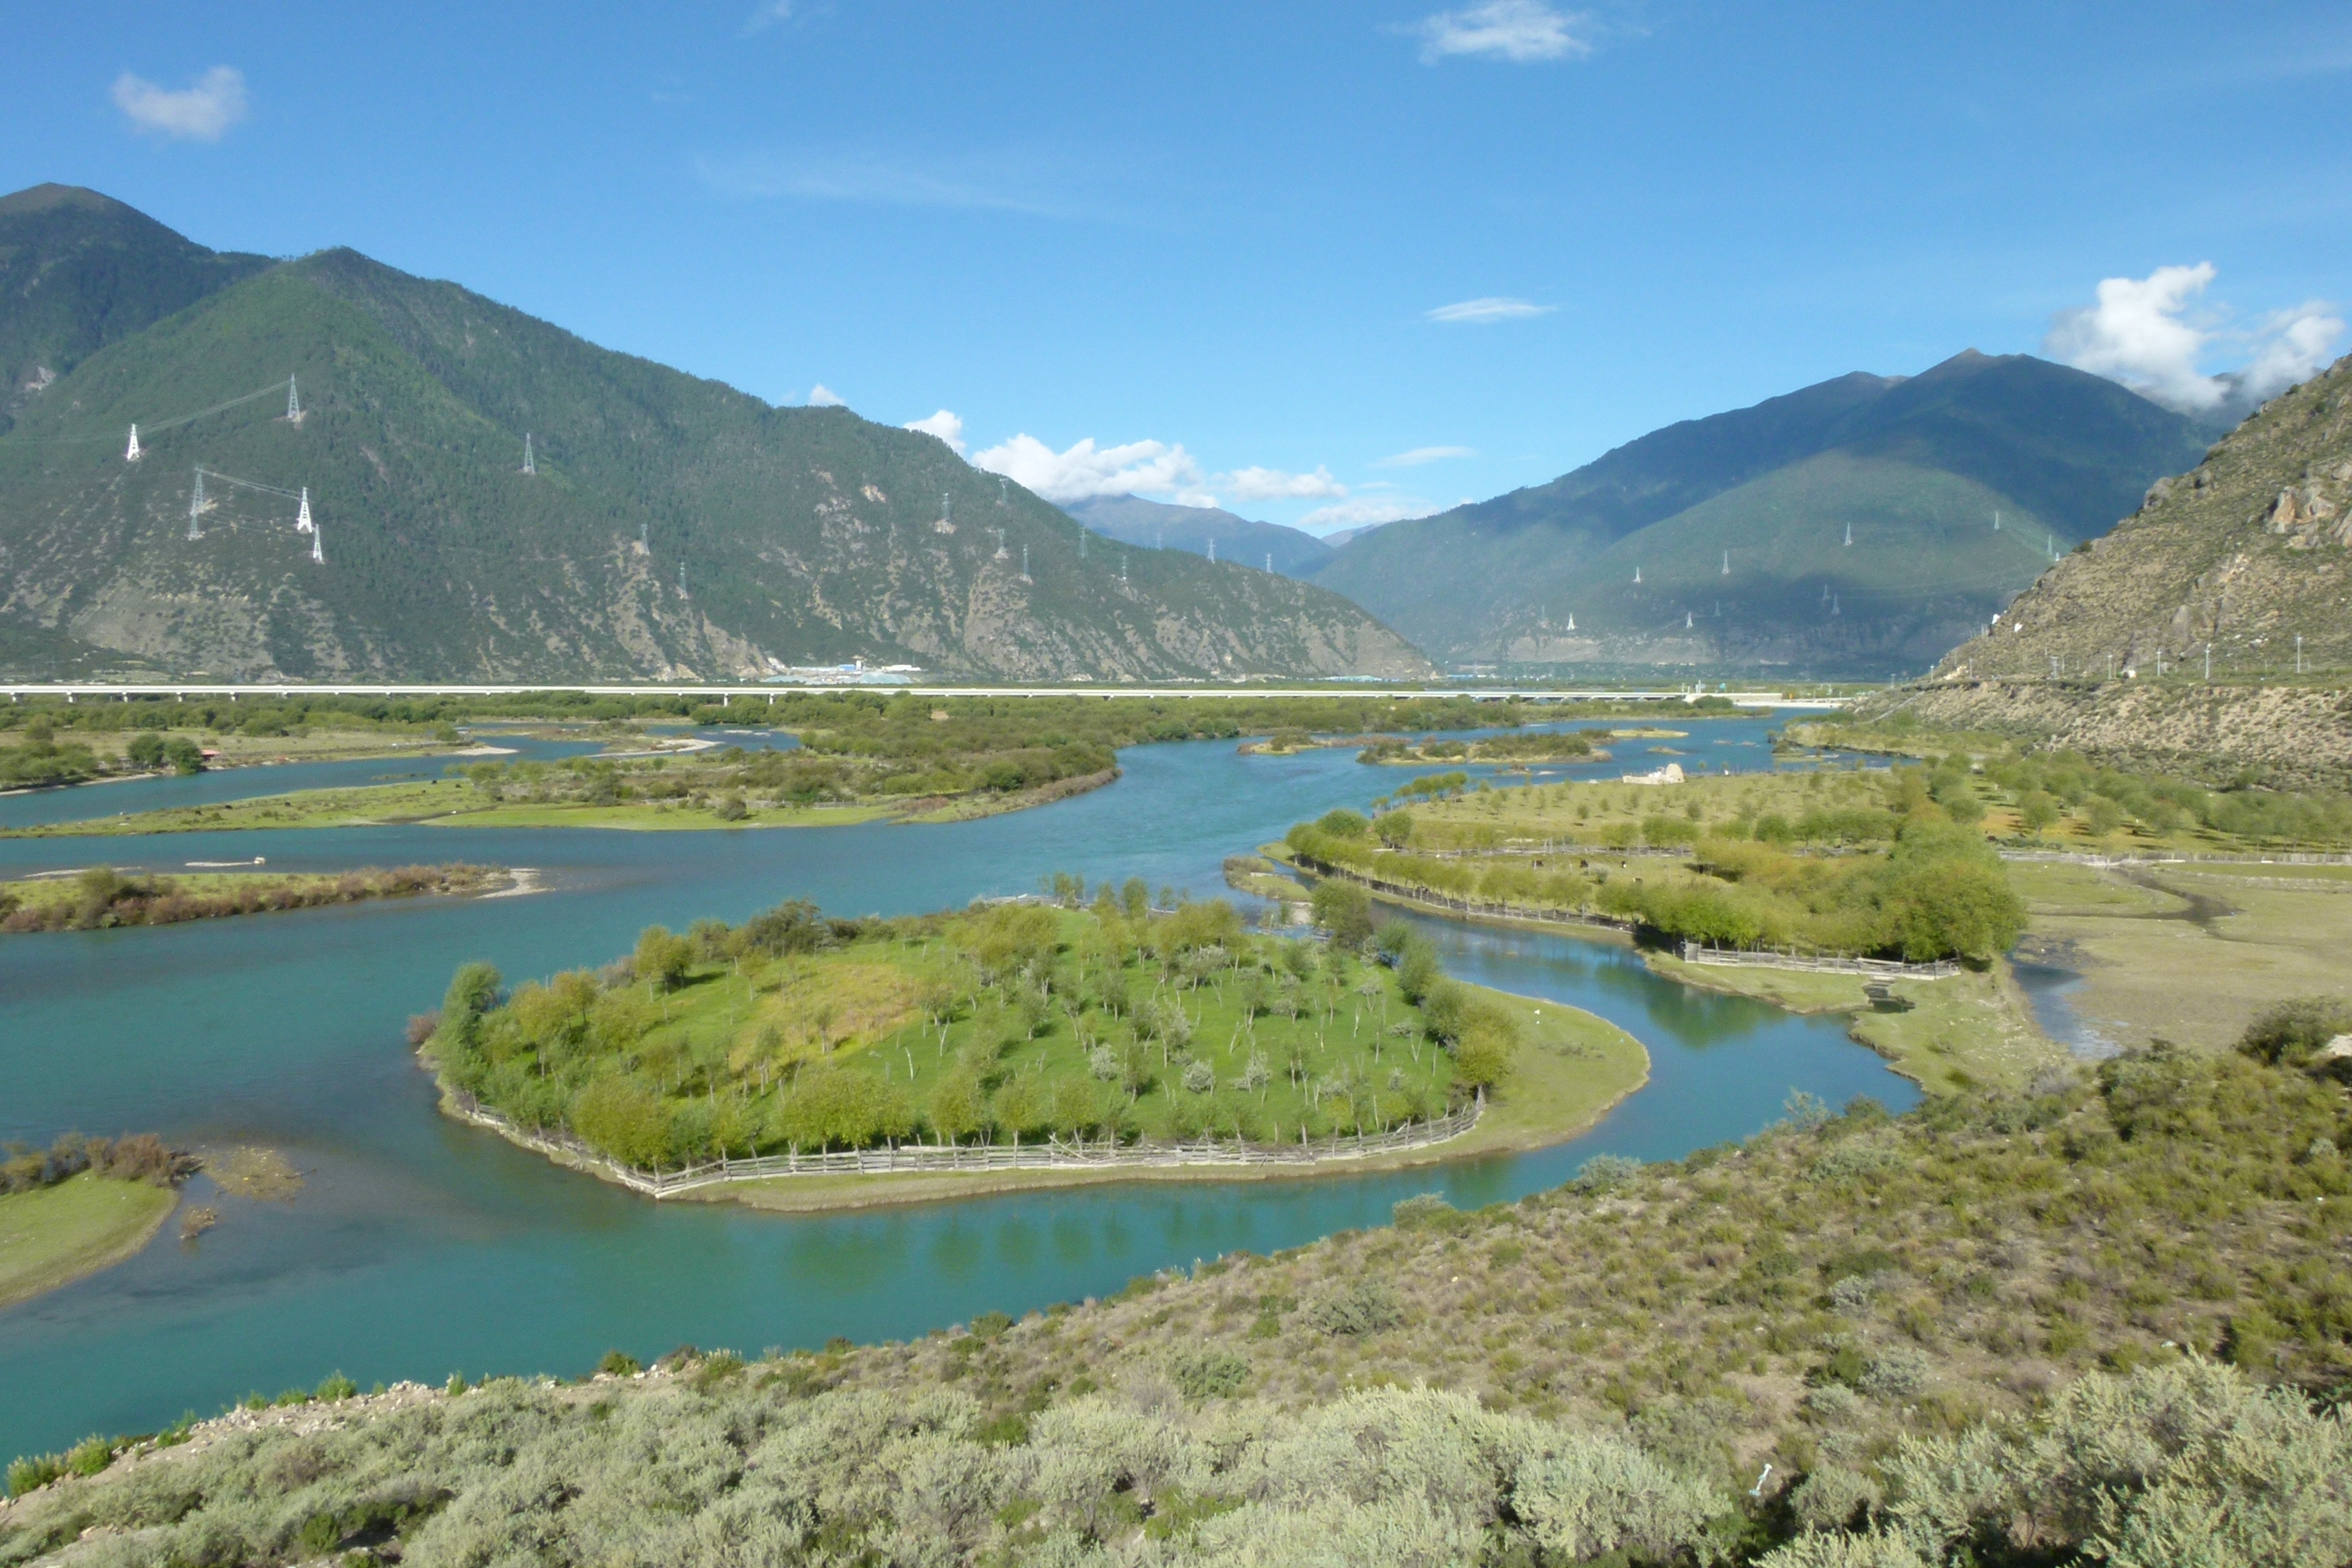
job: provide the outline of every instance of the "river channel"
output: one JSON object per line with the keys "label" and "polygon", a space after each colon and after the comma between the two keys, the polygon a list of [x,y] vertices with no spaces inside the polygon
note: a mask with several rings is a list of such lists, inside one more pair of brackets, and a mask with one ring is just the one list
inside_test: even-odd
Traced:
{"label": "river channel", "polygon": [[[1586,1135],[1549,1150],[1394,1173],[1259,1183],[1133,1184],[817,1216],[765,1215],[722,1205],[651,1202],[575,1174],[443,1118],[402,1037],[406,1016],[433,1007],[456,964],[487,957],[513,980],[607,959],[647,923],[740,918],[787,897],[809,897],[833,913],[908,913],[1030,889],[1053,869],[1221,893],[1220,862],[1337,805],[1360,807],[1413,774],[1358,764],[1348,750],[1247,758],[1225,741],[1130,748],[1116,784],[1038,810],[952,825],[667,833],[400,827],[178,835],[156,838],[0,840],[0,877],[106,862],[163,869],[262,856],[289,872],[461,859],[534,868],[545,890],[520,897],[385,903],[139,930],[0,939],[0,1140],[152,1129],[180,1147],[257,1143],[284,1151],[307,1177],[291,1203],[189,1194],[223,1210],[218,1227],[190,1244],[170,1228],[130,1263],[0,1312],[0,1455],[56,1448],[92,1431],[139,1431],[341,1371],[360,1382],[586,1369],[609,1347],[646,1358],[685,1342],[744,1351],[911,1337],[995,1308],[1011,1313],[1109,1292],[1133,1276],[1243,1248],[1264,1252],[1384,1220],[1396,1199],[1433,1189],[1464,1207],[1512,1199],[1562,1182],[1597,1152],[1668,1159],[1769,1125],[1794,1089],[1838,1104],[1859,1093],[1905,1110],[1917,1092],[1826,1020],[1663,982],[1624,947],[1559,935],[1424,920],[1454,973],[1586,1008],[1627,1027],[1651,1052],[1652,1081]],[[0,826],[440,771],[439,760],[288,765],[0,799]],[[1570,771],[1591,778],[1679,759],[1688,768],[1769,769],[1768,720],[1680,721],[1687,739],[1618,742],[1615,761]],[[573,746],[529,741],[528,754],[559,755]]]}

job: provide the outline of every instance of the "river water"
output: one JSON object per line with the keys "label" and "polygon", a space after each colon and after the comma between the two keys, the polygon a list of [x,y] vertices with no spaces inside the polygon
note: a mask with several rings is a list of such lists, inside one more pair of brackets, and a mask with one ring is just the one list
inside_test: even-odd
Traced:
{"label": "river water", "polygon": [[[1651,1052],[1652,1081],[1584,1137],[1546,1151],[1397,1173],[1261,1183],[1133,1184],[823,1216],[775,1216],[720,1205],[648,1203],[445,1120],[402,1037],[405,1016],[432,1007],[457,963],[488,957],[512,980],[605,960],[648,923],[740,918],[787,897],[812,898],[833,913],[914,912],[1031,889],[1050,870],[1220,892],[1220,862],[1337,805],[1360,806],[1412,774],[1357,764],[1350,751],[1244,758],[1229,742],[1129,748],[1117,784],[1042,809],[956,825],[673,833],[402,827],[0,841],[0,877],[110,861],[156,869],[266,855],[273,870],[462,859],[536,868],[547,890],[524,897],[392,902],[146,930],[20,936],[0,942],[0,1139],[46,1140],[59,1131],[156,1130],[179,1147],[257,1142],[285,1151],[308,1178],[290,1204],[215,1196],[198,1177],[188,1200],[215,1202],[223,1222],[192,1245],[167,1230],[130,1263],[0,1312],[0,1455],[54,1448],[92,1431],[137,1431],[342,1371],[361,1383],[510,1372],[580,1373],[614,1346],[646,1358],[684,1342],[743,1350],[910,1337],[994,1308],[1012,1313],[1110,1291],[1133,1276],[1241,1248],[1264,1252],[1383,1220],[1399,1197],[1433,1189],[1469,1207],[1556,1185],[1597,1152],[1664,1159],[1760,1130],[1799,1088],[1834,1104],[1865,1092],[1901,1110],[1917,1093],[1827,1020],[1662,982],[1622,945],[1424,919],[1463,977],[1584,1007],[1628,1028]],[[0,826],[439,771],[439,761],[298,764],[0,799]],[[1618,742],[1615,761],[1570,771],[1588,778],[1654,766],[1670,746],[1686,767],[1770,768],[1766,720],[1689,721],[1687,740]],[[526,755],[562,755],[576,743],[529,740]]]}

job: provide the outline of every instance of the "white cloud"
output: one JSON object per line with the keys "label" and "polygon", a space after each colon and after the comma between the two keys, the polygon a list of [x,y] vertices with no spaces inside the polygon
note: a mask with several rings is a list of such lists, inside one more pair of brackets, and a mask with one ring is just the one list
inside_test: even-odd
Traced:
{"label": "white cloud", "polygon": [[930,416],[906,424],[904,428],[933,435],[944,442],[961,457],[967,448],[963,437],[963,421],[949,409],[941,408]]}
{"label": "white cloud", "polygon": [[793,13],[793,0],[763,0],[756,7],[744,26],[743,31],[746,36],[758,33],[781,23],[790,20]]}
{"label": "white cloud", "polygon": [[820,407],[846,406],[846,400],[820,383],[813,387],[805,401],[808,405]]}
{"label": "white cloud", "polygon": [[1588,57],[1593,45],[1573,29],[1588,19],[1580,14],[1564,13],[1538,0],[1489,0],[1484,4],[1433,15],[1410,29],[1422,38],[1421,59],[1432,66],[1449,57],[1480,58],[1522,64]]}
{"label": "white cloud", "polygon": [[[2218,274],[2213,264],[2160,267],[2145,279],[2112,278],[2098,283],[2094,305],[2058,313],[2043,342],[2044,353],[2068,364],[2119,382],[2166,405],[2191,413],[2212,412],[2231,403],[2252,405],[2306,378],[2323,365],[2346,323],[2329,306],[2315,300],[2273,315],[2253,331],[2230,331],[2214,324],[2219,317],[2192,318],[2190,308]],[[2199,361],[2215,345],[2244,348],[2251,358],[2238,372],[2213,376],[2199,370]]]}
{"label": "white cloud", "polygon": [[2062,312],[2054,319],[2043,344],[2046,353],[2070,365],[2126,384],[2160,402],[2189,410],[2211,409],[2224,400],[2228,390],[2220,381],[2199,373],[2195,363],[2210,333],[2182,319],[2187,307],[2218,274],[2210,262],[2158,268],[2147,279],[2111,278],[2098,283],[2095,305]]}
{"label": "white cloud", "polygon": [[2259,403],[2312,376],[2329,363],[2336,340],[2343,333],[2347,322],[2327,304],[2311,300],[2293,310],[2275,313],[2259,332],[2254,358],[2233,376],[2239,399],[2248,403]]}
{"label": "white cloud", "polygon": [[246,80],[239,69],[217,65],[185,89],[171,90],[126,71],[112,86],[112,100],[139,130],[154,132],[174,139],[217,142],[230,127],[247,117],[248,106]]}
{"label": "white cloud", "polygon": [[1325,533],[1428,516],[1441,509],[1412,498],[1363,497],[1316,509],[1298,519],[1293,526],[1312,533]]}
{"label": "white cloud", "polygon": [[[1182,506],[1217,507],[1220,491],[1242,500],[1339,499],[1349,491],[1323,465],[1307,474],[1254,466],[1227,473],[1209,474],[1182,445],[1149,439],[1099,447],[1090,437],[1057,452],[1034,437],[1022,434],[970,457],[975,467],[1012,478],[1049,500],[1063,502],[1104,496],[1140,494],[1164,497]],[[932,420],[954,417],[943,411]],[[911,427],[929,428],[931,420]]]}
{"label": "white cloud", "polygon": [[1074,170],[1021,154],[983,153],[929,159],[902,157],[863,149],[836,152],[762,153],[724,159],[698,158],[696,174],[710,189],[733,197],[784,197],[893,205],[1006,212],[1049,217],[1105,216],[1066,195],[1079,179]]}
{"label": "white cloud", "polygon": [[1476,457],[1475,449],[1459,446],[1431,446],[1418,447],[1375,460],[1370,466],[1384,468],[1415,467],[1443,460]]}
{"label": "white cloud", "polygon": [[1509,297],[1483,297],[1437,307],[1425,312],[1425,319],[1434,322],[1481,324],[1540,316],[1553,312],[1559,307],[1537,304],[1525,300]]}
{"label": "white cloud", "polygon": [[1202,494],[1203,476],[1199,464],[1181,446],[1147,440],[1098,448],[1090,437],[1058,453],[1031,436],[1020,434],[970,458],[975,467],[1011,478],[1048,500],[1058,502],[1130,493],[1174,494],[1180,505],[1215,505],[1214,496]]}
{"label": "white cloud", "polygon": [[1335,479],[1327,468],[1319,465],[1312,474],[1300,474],[1258,467],[1244,468],[1229,474],[1216,476],[1212,482],[1218,488],[1227,489],[1241,500],[1340,498],[1349,494],[1346,487]]}

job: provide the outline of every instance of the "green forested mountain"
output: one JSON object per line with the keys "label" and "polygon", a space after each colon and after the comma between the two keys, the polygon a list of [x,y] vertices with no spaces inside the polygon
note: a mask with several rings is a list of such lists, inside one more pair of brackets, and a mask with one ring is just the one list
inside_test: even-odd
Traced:
{"label": "green forested mountain", "polygon": [[1217,559],[1265,568],[1285,575],[1309,578],[1333,557],[1332,547],[1298,529],[1244,519],[1222,509],[1184,506],[1158,502],[1129,495],[1095,498],[1064,504],[1064,509],[1090,531],[1132,545],[1180,550],[1207,557],[1213,546]]}
{"label": "green forested mountain", "polygon": [[83,188],[48,184],[0,197],[0,432],[12,416],[89,353],[271,264],[264,256],[209,251],[119,202]]}
{"label": "green forested mountain", "polygon": [[1970,351],[1909,379],[1853,374],[1751,407],[1654,431],[1552,482],[1419,521],[1391,524],[1348,542],[1313,580],[1349,595],[1436,653],[1533,663],[1783,664],[1820,670],[1883,673],[1890,661],[1921,664],[1968,634],[2063,551],[2130,510],[2151,479],[2194,463],[2208,436],[2191,422],[2105,380],[2025,356],[1988,357]]}
{"label": "green forested mountain", "polygon": [[[28,403],[0,443],[0,661],[37,671],[85,655],[225,677],[518,678],[758,675],[782,664],[865,657],[951,673],[1024,678],[1421,673],[1412,648],[1341,597],[1261,572],[1161,552],[1078,551],[1076,529],[1048,503],[971,469],[935,437],[873,424],[840,408],[777,408],[728,387],[608,351],[451,284],[415,279],[345,249],[268,268],[95,352]],[[295,500],[210,479],[189,538],[196,468],[310,494],[324,562],[293,531]],[[302,418],[284,418],[287,377],[301,388]],[[124,433],[142,424],[142,458],[125,461]],[[172,420],[259,391],[266,394],[181,425]],[[521,472],[528,434],[538,472]]]}

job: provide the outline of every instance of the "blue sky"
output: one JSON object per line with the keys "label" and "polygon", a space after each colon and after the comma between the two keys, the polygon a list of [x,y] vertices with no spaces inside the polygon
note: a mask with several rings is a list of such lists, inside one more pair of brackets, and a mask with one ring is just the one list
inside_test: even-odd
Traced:
{"label": "blue sky", "polygon": [[210,246],[292,254],[344,243],[407,270],[452,279],[593,339],[790,403],[824,387],[868,417],[901,424],[951,411],[973,458],[1062,494],[1108,485],[1326,529],[1538,483],[1662,424],[1744,405],[1849,370],[1914,373],[1959,350],[2055,352],[2188,405],[2221,395],[2210,374],[2252,365],[2266,385],[2346,345],[2333,302],[2352,299],[2352,148],[2339,109],[2352,76],[2352,14],[2339,5],[1559,5],[1538,0],[1341,5],[941,5],[924,0],[685,0],[660,6],[124,5],[16,5],[0,57],[0,189],[54,179],[103,189]]}

